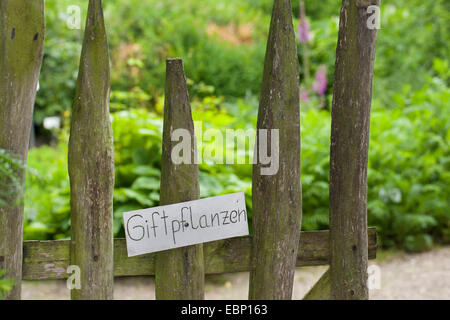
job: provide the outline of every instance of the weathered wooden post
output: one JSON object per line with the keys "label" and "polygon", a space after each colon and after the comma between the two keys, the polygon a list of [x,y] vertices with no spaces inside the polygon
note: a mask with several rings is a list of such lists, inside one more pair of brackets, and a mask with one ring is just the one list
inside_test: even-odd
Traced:
{"label": "weathered wooden post", "polygon": [[368,299],[367,277],[368,257],[367,212],[366,208],[367,196],[367,173],[369,133],[373,70],[377,30],[368,27],[368,20],[371,15],[366,8],[371,5],[379,5],[379,0],[343,0],[341,8],[339,34],[336,55],[332,111],[331,147],[330,162],[330,242],[331,256],[330,269],[331,299]]}
{"label": "weathered wooden post", "polygon": [[[45,27],[44,16],[44,0],[0,0],[0,148],[5,149],[26,163],[37,84],[42,62]],[[16,197],[11,199],[10,206],[0,208],[0,269],[7,269],[6,277],[14,278],[16,283],[13,289],[5,298],[10,299],[20,299],[21,291],[22,267],[23,213],[23,195],[20,191]],[[22,169],[17,174],[24,185],[25,173]]]}
{"label": "weathered wooden post", "polygon": [[[256,269],[251,272],[249,294],[249,299],[291,299],[301,224],[300,142],[299,70],[296,45],[292,19],[291,0],[275,0],[273,10],[266,54],[257,125],[258,135],[255,157],[258,157],[258,163],[253,166],[253,228],[254,232],[253,253]],[[267,175],[262,174],[261,169],[265,167],[261,162],[261,152],[268,154],[268,150],[263,150],[258,145],[261,139],[261,129],[268,129],[269,134],[268,145],[271,145],[270,140],[275,137],[273,129],[279,130],[279,142],[269,151],[272,156],[278,153],[279,157],[279,168],[276,173]]]}
{"label": "weathered wooden post", "polygon": [[90,0],[79,72],[73,109],[69,146],[69,170],[71,189],[71,234],[72,238],[71,253],[71,264],[79,267],[81,272],[81,289],[72,289],[71,294],[72,299],[113,299],[113,222],[112,211],[114,182],[113,143],[113,138],[109,112],[110,79],[108,45],[106,35],[101,0]]}
{"label": "weathered wooden post", "polygon": [[[197,155],[196,150],[196,142],[189,98],[182,60],[178,59],[168,59],[166,63],[166,81],[162,154],[160,200],[161,205],[165,205],[180,202],[198,199],[199,193],[198,166],[194,160]],[[204,277],[203,244],[164,251],[157,253],[155,269],[156,277],[156,299],[175,299],[179,300],[192,299],[204,299]],[[172,141],[172,133],[178,129],[184,129],[187,135],[181,139],[189,139],[181,142],[190,144],[188,155],[182,155],[187,159],[187,163],[176,164],[172,159],[172,151],[174,146],[180,142]]]}

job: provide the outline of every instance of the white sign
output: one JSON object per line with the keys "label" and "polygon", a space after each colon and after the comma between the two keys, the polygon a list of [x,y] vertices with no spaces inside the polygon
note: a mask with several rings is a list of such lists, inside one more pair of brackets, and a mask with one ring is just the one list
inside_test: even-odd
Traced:
{"label": "white sign", "polygon": [[128,257],[175,248],[233,237],[249,235],[244,192],[241,192],[169,205],[123,213],[124,225],[127,245]]}

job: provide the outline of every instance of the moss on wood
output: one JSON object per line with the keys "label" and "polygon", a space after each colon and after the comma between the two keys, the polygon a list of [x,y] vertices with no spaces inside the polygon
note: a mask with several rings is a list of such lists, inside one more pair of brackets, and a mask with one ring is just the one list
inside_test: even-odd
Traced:
{"label": "moss on wood", "polygon": [[[45,29],[44,22],[44,0],[0,0],[0,148],[5,149],[26,163],[35,97],[42,60]],[[0,269],[7,269],[6,277],[15,279],[16,284],[10,293],[6,295],[6,299],[20,299],[21,289],[22,264],[23,214],[23,195],[20,191],[15,198],[10,199],[10,205],[6,207],[0,207]],[[25,172],[18,170],[17,175],[24,186]]]}
{"label": "moss on wood", "polygon": [[339,33],[336,56],[332,110],[330,165],[330,203],[331,261],[330,270],[331,298],[336,299],[368,299],[367,276],[367,248],[368,244],[367,231],[367,172],[369,133],[373,70],[377,30],[370,30],[367,26],[368,17],[367,6],[372,4],[379,5],[379,1],[344,0],[341,7]]}
{"label": "moss on wood", "polygon": [[291,4],[290,0],[275,0],[273,10],[267,46],[262,84],[257,126],[258,130],[263,129],[274,129],[279,130],[279,137],[278,150],[271,150],[272,154],[278,151],[279,155],[279,169],[274,175],[261,175],[262,161],[258,156],[258,163],[253,166],[253,228],[254,232],[253,245],[253,251],[256,267],[250,277],[249,299],[291,299],[295,268],[300,233],[302,209],[301,204],[300,159],[300,116],[299,93],[299,75],[297,51],[293,26]]}
{"label": "moss on wood", "polygon": [[[194,129],[189,98],[183,66],[182,59],[168,59],[166,65],[166,83],[162,153],[160,200],[162,205],[198,199],[199,195],[198,165],[195,164],[196,148]],[[156,266],[156,299],[175,299],[179,300],[190,299],[204,299],[204,278],[203,245],[199,244],[165,251],[157,253]],[[184,129],[189,133],[190,145],[189,163],[174,164],[171,156],[173,147],[179,142],[172,140],[172,133],[178,129]]]}
{"label": "moss on wood", "polygon": [[79,266],[81,270],[81,289],[72,289],[71,294],[72,299],[113,299],[113,220],[112,214],[114,179],[114,165],[113,138],[109,112],[110,77],[108,47],[103,16],[101,0],[90,0],[75,96],[73,107],[69,145],[69,171],[71,191],[71,233],[72,237],[71,258],[71,264]]}

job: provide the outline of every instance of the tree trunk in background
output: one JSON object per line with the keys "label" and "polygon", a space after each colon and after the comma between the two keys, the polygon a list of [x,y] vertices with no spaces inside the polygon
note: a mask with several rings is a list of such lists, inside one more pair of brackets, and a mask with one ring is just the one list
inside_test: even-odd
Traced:
{"label": "tree trunk in background", "polygon": [[[200,189],[199,185],[198,166],[194,160],[197,155],[196,148],[197,148],[189,98],[182,60],[178,59],[168,59],[166,65],[166,81],[162,151],[160,204],[165,205],[199,199]],[[156,259],[156,299],[197,300],[204,299],[204,275],[203,244],[195,245],[158,252]],[[183,137],[183,139],[190,139],[190,163],[175,164],[171,157],[173,147],[179,143],[171,139],[173,131],[179,129],[185,129],[191,137]]]}
{"label": "tree trunk in background", "polygon": [[108,47],[103,16],[101,0],[90,0],[87,18],[74,104],[73,105],[69,146],[69,171],[71,191],[71,264],[79,267],[81,272],[81,289],[71,289],[71,299],[113,299],[113,218],[114,160],[113,137],[109,112],[110,76]]}
{"label": "tree trunk in background", "polygon": [[[0,0],[0,148],[5,149],[26,163],[36,91],[43,55],[44,35],[45,31],[44,0]],[[6,277],[15,279],[16,284],[12,290],[5,298],[10,299],[20,299],[21,291],[22,264],[23,214],[23,192],[19,191],[16,199],[11,199],[11,206],[0,209],[0,269],[7,269]],[[25,172],[17,172],[24,185]]]}
{"label": "tree trunk in background", "polygon": [[330,269],[331,299],[368,299],[367,277],[368,257],[367,218],[366,206],[367,198],[367,173],[369,133],[373,70],[377,29],[370,30],[367,25],[370,14],[366,12],[369,5],[378,5],[379,1],[359,0],[344,0],[341,7],[339,34],[337,47],[332,110],[331,148],[330,161],[330,242],[331,256]]}
{"label": "tree trunk in background", "polygon": [[[300,116],[299,93],[299,71],[296,42],[292,19],[291,0],[276,0],[274,4],[265,60],[257,125],[258,135],[254,157],[259,159],[253,166],[253,255],[256,269],[250,273],[249,299],[291,299],[298,246],[300,234],[302,209],[301,203],[300,162]],[[261,135],[261,129],[268,129],[268,150],[261,148],[262,153],[273,155],[278,152],[279,158],[277,171],[272,174],[264,175],[262,171],[267,165],[262,164],[259,144]],[[279,131],[279,143],[271,146],[270,142],[274,135],[274,129]]]}

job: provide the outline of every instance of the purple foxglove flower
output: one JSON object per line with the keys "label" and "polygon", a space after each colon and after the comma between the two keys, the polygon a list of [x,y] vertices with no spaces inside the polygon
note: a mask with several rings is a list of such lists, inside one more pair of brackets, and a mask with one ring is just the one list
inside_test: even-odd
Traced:
{"label": "purple foxglove flower", "polygon": [[325,95],[324,94],[327,88],[327,82],[326,67],[324,66],[320,66],[316,73],[316,77],[315,81],[312,85],[312,90],[316,91],[319,96]]}
{"label": "purple foxglove flower", "polygon": [[302,102],[307,102],[308,98],[308,94],[307,90],[303,87],[301,87],[300,90],[300,98]]}
{"label": "purple foxglove flower", "polygon": [[298,30],[298,39],[300,43],[308,42],[310,39],[310,27],[309,23],[307,19],[306,19],[299,21]]}

